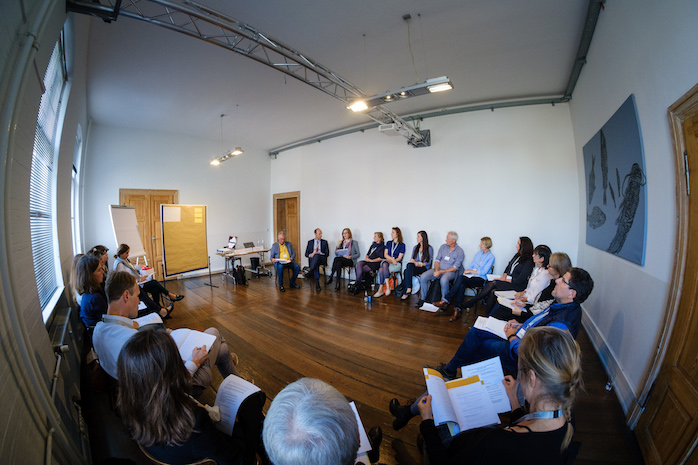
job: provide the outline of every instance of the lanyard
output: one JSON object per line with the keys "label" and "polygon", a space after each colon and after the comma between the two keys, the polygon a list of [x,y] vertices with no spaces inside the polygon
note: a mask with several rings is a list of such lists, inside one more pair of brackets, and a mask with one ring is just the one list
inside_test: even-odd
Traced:
{"label": "lanyard", "polygon": [[400,244],[393,242],[391,243],[391,247],[390,256],[394,258],[397,258],[393,256],[395,255],[394,254],[395,250],[398,246]]}
{"label": "lanyard", "polygon": [[537,419],[552,419],[559,418],[565,415],[562,409],[552,411],[542,411],[530,413],[525,415],[515,422],[515,425],[523,421]]}

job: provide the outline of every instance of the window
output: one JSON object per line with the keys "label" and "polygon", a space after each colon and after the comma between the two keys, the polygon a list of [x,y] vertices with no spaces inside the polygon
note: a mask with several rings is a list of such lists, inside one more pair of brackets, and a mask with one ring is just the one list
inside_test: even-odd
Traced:
{"label": "window", "polygon": [[54,49],[43,81],[45,90],[40,103],[32,159],[30,181],[30,198],[29,202],[31,239],[34,267],[42,310],[46,310],[58,287],[59,277],[58,255],[55,242],[56,230],[54,218],[55,206],[55,158],[57,154],[56,137],[59,130],[58,123],[67,74],[61,37]]}
{"label": "window", "polygon": [[78,254],[82,250],[81,241],[80,218],[80,206],[79,202],[80,198],[80,183],[79,168],[81,164],[82,148],[82,133],[81,124],[78,125],[75,144],[74,155],[72,170],[71,195],[71,220],[73,244],[73,253]]}

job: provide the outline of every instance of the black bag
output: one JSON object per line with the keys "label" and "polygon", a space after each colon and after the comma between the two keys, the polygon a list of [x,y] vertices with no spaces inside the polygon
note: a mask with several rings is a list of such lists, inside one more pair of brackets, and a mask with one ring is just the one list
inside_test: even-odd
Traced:
{"label": "black bag", "polygon": [[234,270],[233,275],[235,283],[235,284],[239,284],[246,285],[247,283],[246,275],[244,267],[242,265],[238,265]]}
{"label": "black bag", "polygon": [[430,282],[425,301],[431,303],[437,302],[441,300],[441,290],[440,279],[435,279]]}
{"label": "black bag", "polygon": [[395,297],[399,298],[403,296],[405,289],[404,284],[402,281],[400,284],[396,286],[393,292],[394,292]]}

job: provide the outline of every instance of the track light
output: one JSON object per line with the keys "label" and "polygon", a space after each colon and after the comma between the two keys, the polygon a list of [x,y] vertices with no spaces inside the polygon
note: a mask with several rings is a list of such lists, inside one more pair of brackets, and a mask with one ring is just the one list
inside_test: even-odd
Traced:
{"label": "track light", "polygon": [[452,83],[448,77],[444,76],[436,78],[428,79],[427,81],[377,95],[364,99],[360,99],[352,101],[348,108],[355,112],[362,111],[380,105],[421,95],[449,90],[453,88]]}

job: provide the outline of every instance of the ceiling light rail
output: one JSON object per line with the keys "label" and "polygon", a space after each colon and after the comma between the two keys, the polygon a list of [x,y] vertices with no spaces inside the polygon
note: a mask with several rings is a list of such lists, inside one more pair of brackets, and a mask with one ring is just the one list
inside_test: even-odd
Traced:
{"label": "ceiling light rail", "polygon": [[[311,86],[341,101],[347,106],[352,101],[369,97],[366,93],[320,63],[247,24],[190,0],[102,0],[103,4],[99,1],[81,0],[67,0],[67,10],[99,17],[106,22],[114,21],[120,15],[157,25],[210,43],[243,55],[279,71]],[[410,143],[420,143],[424,141],[424,136],[407,122],[385,107],[379,105],[365,111],[364,114],[379,124],[389,124],[394,123],[404,129],[402,133]]]}

